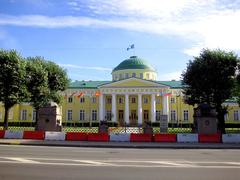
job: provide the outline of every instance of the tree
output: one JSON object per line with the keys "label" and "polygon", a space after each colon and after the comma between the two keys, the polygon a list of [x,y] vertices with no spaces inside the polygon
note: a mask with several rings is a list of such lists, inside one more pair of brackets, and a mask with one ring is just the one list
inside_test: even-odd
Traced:
{"label": "tree", "polygon": [[0,100],[4,105],[5,110],[4,121],[4,129],[7,130],[8,128],[8,116],[10,108],[14,106],[16,104],[25,101],[28,96],[28,94],[25,81],[25,64],[21,57],[16,51],[12,50],[8,51],[4,50],[0,50]]}
{"label": "tree", "polygon": [[235,87],[235,75],[237,68],[238,59],[237,55],[232,52],[228,52],[220,50],[215,50],[203,49],[199,56],[200,57],[194,57],[194,61],[189,61],[186,71],[183,72],[182,76],[182,80],[184,87],[184,92],[185,98],[187,103],[191,105],[206,103],[216,108],[218,121],[218,127],[221,132],[225,134],[225,125],[224,116],[227,112],[227,108],[222,105],[227,99],[231,98],[233,88]]}
{"label": "tree", "polygon": [[30,103],[32,104],[36,111],[36,130],[38,130],[38,112],[39,108],[43,107],[52,101],[57,102],[55,103],[60,104],[62,99],[60,92],[65,90],[67,88],[69,80],[68,79],[66,71],[56,64],[50,61],[43,60],[45,59],[41,57],[30,57],[28,58],[27,59],[27,66],[26,70],[28,75],[27,82],[28,90],[30,93]]}
{"label": "tree", "polygon": [[30,93],[29,97],[29,101],[36,111],[36,129],[38,129],[37,124],[38,118],[38,110],[42,107],[46,105],[49,101],[49,95],[50,93],[48,87],[48,83],[47,72],[43,66],[39,58],[38,57],[34,58],[30,57],[26,59],[26,74],[27,74],[26,78],[26,82],[27,88]]}

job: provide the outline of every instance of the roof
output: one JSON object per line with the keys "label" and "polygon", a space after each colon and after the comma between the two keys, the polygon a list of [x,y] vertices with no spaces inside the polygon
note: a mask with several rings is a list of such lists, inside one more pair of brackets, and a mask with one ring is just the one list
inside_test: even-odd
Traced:
{"label": "roof", "polygon": [[130,58],[123,61],[116,67],[113,70],[113,72],[118,70],[133,69],[144,69],[152,71],[155,71],[155,69],[147,62],[143,59],[140,58],[136,56],[131,56]]}
{"label": "roof", "polygon": [[[97,89],[98,86],[106,84],[113,82],[114,81],[75,81],[70,83],[69,89]],[[152,81],[154,82],[158,82],[156,83],[163,84],[169,86],[174,89],[181,88],[183,87],[181,83],[181,81]]]}
{"label": "roof", "polygon": [[72,89],[78,88],[85,89],[95,89],[99,86],[110,82],[112,81],[73,81],[75,82],[71,82],[69,88]]}

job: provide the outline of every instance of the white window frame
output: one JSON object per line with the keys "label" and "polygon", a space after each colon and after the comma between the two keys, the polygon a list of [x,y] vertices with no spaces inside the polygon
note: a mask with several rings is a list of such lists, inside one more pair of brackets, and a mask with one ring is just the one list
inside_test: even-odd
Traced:
{"label": "white window frame", "polygon": [[72,116],[73,112],[73,110],[69,110],[71,109],[67,110],[67,114],[66,112],[67,116],[67,121],[72,121],[73,120]]}
{"label": "white window frame", "polygon": [[80,121],[84,121],[85,119],[85,110],[81,109],[79,112],[79,119]]}
{"label": "white window frame", "polygon": [[32,110],[32,121],[35,122],[36,122],[36,110]]}
{"label": "white window frame", "polygon": [[132,97],[131,99],[131,103],[134,104],[136,103],[136,97]]}
{"label": "white window frame", "polygon": [[20,118],[22,121],[26,121],[27,119],[27,110],[26,109],[22,109],[21,112],[21,118]]}
{"label": "white window frame", "polygon": [[172,105],[174,103],[176,103],[176,98],[175,97],[171,97],[170,102],[171,100]]}
{"label": "white window frame", "polygon": [[118,98],[118,103],[121,104],[125,103],[123,102],[123,98],[121,97]]}
{"label": "white window frame", "polygon": [[11,108],[8,113],[8,119],[11,120],[13,119],[13,109]]}
{"label": "white window frame", "polygon": [[85,103],[85,97],[80,97],[80,103]]}
{"label": "white window frame", "polygon": [[143,99],[143,103],[146,104],[148,104],[148,97],[144,97]]}
{"label": "white window frame", "polygon": [[68,97],[68,103],[73,103],[73,97],[71,96],[72,97]]}
{"label": "white window frame", "polygon": [[161,110],[156,110],[156,121],[160,121],[162,113]]}
{"label": "white window frame", "polygon": [[92,110],[92,121],[97,121],[97,110]]}
{"label": "white window frame", "polygon": [[235,121],[239,121],[239,111],[238,110],[234,110],[233,115],[233,120]]}
{"label": "white window frame", "polygon": [[176,117],[176,110],[171,110],[170,115],[170,120],[172,121],[176,121],[177,120]]}
{"label": "white window frame", "polygon": [[183,121],[189,121],[189,110],[183,110]]}
{"label": "white window frame", "polygon": [[97,102],[97,98],[96,97],[92,97],[92,103],[96,104],[95,103]]}

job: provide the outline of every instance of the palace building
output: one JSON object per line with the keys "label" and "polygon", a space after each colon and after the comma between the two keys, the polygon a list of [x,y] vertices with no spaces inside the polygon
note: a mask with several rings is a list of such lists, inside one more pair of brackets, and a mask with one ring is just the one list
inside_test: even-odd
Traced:
{"label": "palace building", "polygon": [[[167,115],[168,122],[180,124],[188,123],[193,123],[193,106],[184,103],[182,91],[182,86],[180,81],[157,81],[157,71],[149,64],[144,60],[136,56],[131,56],[131,57],[123,61],[112,70],[112,81],[78,81],[72,82],[66,91],[62,93],[64,100],[62,107],[62,120],[64,124],[96,123],[104,120],[115,124],[119,126],[129,125],[130,126],[140,126],[147,121],[154,123],[159,122],[162,115]],[[9,122],[21,122],[30,123],[35,121],[36,112],[34,110],[28,103],[15,105],[9,112]],[[225,101],[228,106],[228,113],[225,117],[226,121],[232,122],[240,120],[240,110],[238,104],[234,101]],[[4,111],[2,103],[0,106],[0,122],[3,121]]]}

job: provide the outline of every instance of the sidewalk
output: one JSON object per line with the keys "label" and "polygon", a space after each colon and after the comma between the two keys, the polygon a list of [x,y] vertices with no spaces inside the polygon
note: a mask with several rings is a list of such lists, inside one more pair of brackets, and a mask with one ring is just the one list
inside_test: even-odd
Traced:
{"label": "sidewalk", "polygon": [[106,148],[137,148],[142,149],[140,148],[155,149],[186,149],[240,149],[240,144],[234,144],[212,143],[164,143],[148,142],[150,143],[142,142],[103,142],[81,141],[57,141],[37,140],[15,139],[0,139],[0,144],[11,145],[23,145],[44,146],[49,146],[70,147],[85,147]]}

